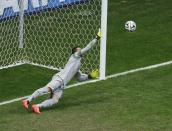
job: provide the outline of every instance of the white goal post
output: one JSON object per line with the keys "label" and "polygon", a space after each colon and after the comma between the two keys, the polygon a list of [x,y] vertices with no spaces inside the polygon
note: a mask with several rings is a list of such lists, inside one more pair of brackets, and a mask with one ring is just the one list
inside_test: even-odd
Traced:
{"label": "white goal post", "polygon": [[64,67],[71,53],[71,49],[76,46],[84,47],[94,38],[99,28],[101,28],[102,36],[101,42],[100,42],[83,58],[82,65],[82,71],[86,73],[90,72],[91,70],[99,68],[100,70],[100,79],[105,79],[106,69],[106,48],[107,26],[107,14],[108,0],[3,0],[0,4],[0,69],[7,68],[24,64],[29,64],[48,68],[57,70]]}
{"label": "white goal post", "polygon": [[103,79],[101,80],[105,79],[106,75],[106,52],[107,36],[107,18],[108,12],[107,14],[108,10],[108,0],[102,0],[101,15],[101,28],[102,36],[100,48],[100,79]]}

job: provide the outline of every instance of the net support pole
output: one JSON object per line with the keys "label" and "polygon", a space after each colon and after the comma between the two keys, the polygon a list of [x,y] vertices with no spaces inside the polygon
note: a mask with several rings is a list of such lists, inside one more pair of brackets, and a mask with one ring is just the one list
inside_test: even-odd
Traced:
{"label": "net support pole", "polygon": [[102,35],[100,47],[100,78],[98,79],[103,80],[106,78],[106,51],[107,35],[107,23],[108,7],[108,0],[102,0],[101,15],[101,29]]}
{"label": "net support pole", "polygon": [[24,39],[23,41],[24,35],[24,0],[20,0],[19,3],[20,10],[19,15],[19,48],[23,49],[22,48],[24,47]]}

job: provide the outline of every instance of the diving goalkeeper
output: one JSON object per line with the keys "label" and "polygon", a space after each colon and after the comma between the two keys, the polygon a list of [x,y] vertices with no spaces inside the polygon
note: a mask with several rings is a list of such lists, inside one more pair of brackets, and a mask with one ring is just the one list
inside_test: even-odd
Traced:
{"label": "diving goalkeeper", "polygon": [[90,50],[96,43],[101,37],[101,32],[99,31],[96,36],[85,48],[81,49],[80,47],[76,47],[72,49],[72,54],[69,59],[67,63],[63,69],[58,73],[53,76],[51,81],[45,86],[37,90],[30,96],[25,100],[22,101],[23,106],[25,109],[29,109],[29,105],[33,99],[46,93],[50,93],[51,95],[50,99],[48,99],[39,104],[33,104],[32,107],[33,112],[34,112],[38,114],[42,113],[40,111],[41,108],[45,108],[50,107],[55,104],[58,103],[59,100],[62,96],[63,90],[64,88],[71,79],[75,76],[76,76],[79,81],[84,81],[90,79],[96,78],[98,75],[98,71],[95,71],[93,76],[92,72],[91,74],[82,74],[82,72],[80,70],[81,60],[82,56]]}

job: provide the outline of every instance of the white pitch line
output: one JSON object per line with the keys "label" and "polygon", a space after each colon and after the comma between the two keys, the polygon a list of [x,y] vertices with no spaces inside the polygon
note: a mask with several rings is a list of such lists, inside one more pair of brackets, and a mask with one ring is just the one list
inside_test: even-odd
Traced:
{"label": "white pitch line", "polygon": [[[123,76],[134,73],[147,70],[153,69],[168,65],[172,64],[172,61],[170,61],[162,63],[149,66],[145,67],[143,67],[127,71],[119,73],[118,73],[111,75],[107,76],[106,79],[114,78],[116,77]],[[66,89],[74,87],[81,85],[87,84],[90,83],[94,83],[96,82],[101,81],[103,80],[95,79],[97,80],[92,80],[78,83],[71,85],[68,86],[64,89]],[[28,98],[28,96],[23,96],[25,97],[22,97],[6,101],[2,102],[0,102],[0,106],[8,104],[22,100]]]}
{"label": "white pitch line", "polygon": [[169,62],[166,62],[158,64],[152,65],[145,67],[135,69],[127,71],[124,72],[111,75],[110,75],[106,77],[107,79],[117,77],[126,75],[137,72],[148,70],[158,68],[164,66],[166,66],[172,64],[172,61],[167,61]]}
{"label": "white pitch line", "polygon": [[0,103],[0,107],[2,105],[4,105],[15,102],[28,98],[28,96],[23,96],[25,97],[22,97],[10,100],[6,101]]}

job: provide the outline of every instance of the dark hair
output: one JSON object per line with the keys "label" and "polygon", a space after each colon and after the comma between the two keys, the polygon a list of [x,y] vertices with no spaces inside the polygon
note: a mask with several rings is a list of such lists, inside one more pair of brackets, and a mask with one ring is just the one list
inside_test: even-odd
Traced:
{"label": "dark hair", "polygon": [[72,54],[74,54],[75,53],[77,48],[80,48],[77,46],[73,48],[72,49]]}

